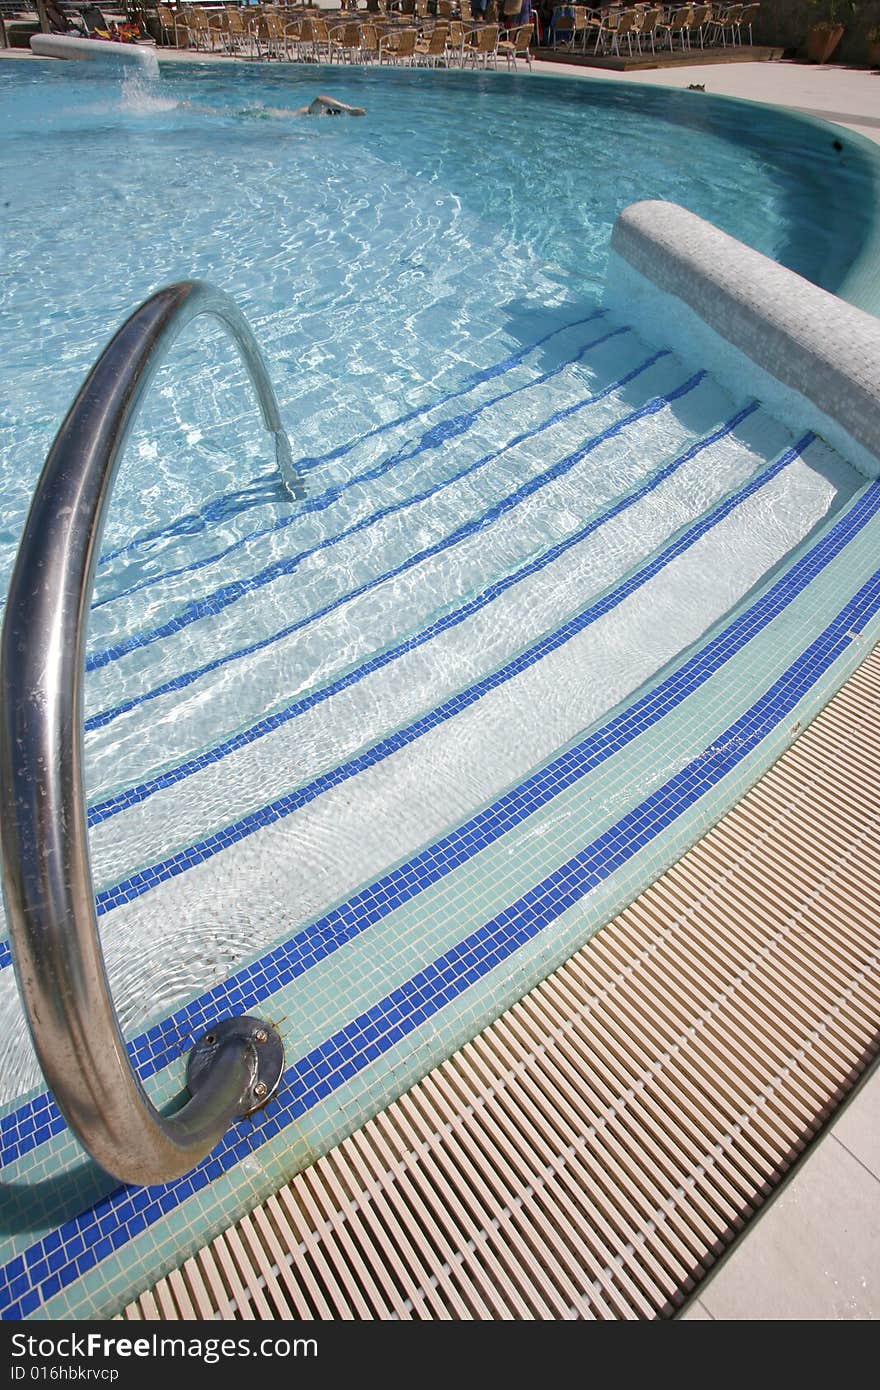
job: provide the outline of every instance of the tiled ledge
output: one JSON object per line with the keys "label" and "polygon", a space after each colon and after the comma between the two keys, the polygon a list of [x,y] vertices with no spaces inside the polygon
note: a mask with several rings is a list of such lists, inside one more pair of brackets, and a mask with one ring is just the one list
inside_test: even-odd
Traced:
{"label": "tiled ledge", "polygon": [[[781,418],[814,428],[870,477],[880,476],[880,320],[823,290],[676,204],[651,200],[632,204],[618,216],[611,239],[615,255],[652,287],[676,301],[670,308],[693,353],[696,346],[717,359],[719,337],[740,355],[734,366],[740,379],[757,368],[771,375],[779,387],[773,406]],[[628,276],[624,288],[628,306],[645,297]],[[668,318],[664,311],[664,331],[668,339]]]}

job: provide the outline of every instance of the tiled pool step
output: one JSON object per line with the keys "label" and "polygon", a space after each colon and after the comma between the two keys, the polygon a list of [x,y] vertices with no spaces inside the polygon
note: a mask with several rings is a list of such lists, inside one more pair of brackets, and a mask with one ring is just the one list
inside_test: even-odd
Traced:
{"label": "tiled pool step", "polygon": [[[112,889],[147,850],[155,863],[219,830],[217,807],[228,821],[248,816],[299,786],[301,807],[380,760],[372,751],[397,734],[395,761],[398,778],[411,779],[407,763],[421,757],[452,796],[451,816],[467,808],[454,791],[468,784],[471,805],[488,799],[616,705],[696,639],[795,547],[834,502],[834,488],[820,472],[831,456],[821,443],[808,436],[751,477],[752,453],[733,449],[697,461],[717,471],[703,493],[723,492],[716,506],[694,520],[676,495],[677,472],[666,485],[585,527],[541,554],[403,640],[380,649],[336,679],[214,746],[92,805],[92,858],[102,902],[119,900]],[[483,775],[445,766],[444,736],[453,726],[457,737],[481,740]],[[543,728],[511,737],[525,711],[544,706]],[[801,478],[795,505],[789,500],[793,473]],[[346,891],[335,865],[335,895]],[[722,483],[732,477],[740,483],[725,495]],[[361,879],[379,866],[364,864]],[[357,781],[346,795],[357,798]]]}
{"label": "tiled pool step", "polygon": [[[154,1013],[157,995],[175,1004],[186,992],[176,983],[185,962],[196,961],[202,987],[211,986],[257,951],[298,933],[389,867],[389,846],[398,858],[414,855],[455,823],[520,782],[583,729],[595,725],[724,616],[835,504],[834,474],[844,470],[824,444],[809,435],[773,456],[785,432],[751,403],[655,468],[612,506],[528,562],[515,594],[501,580],[401,647],[384,650],[336,684],[207,752],[92,808],[91,841],[106,954],[122,1019],[135,1026]],[[599,824],[631,802],[638,788],[624,770],[625,745],[618,767],[583,782],[565,811],[563,798],[544,816],[535,816],[506,836],[500,862],[522,864],[518,876],[505,869],[503,892],[515,900],[530,883],[538,837],[557,836],[554,823],[563,814],[587,828],[592,804],[600,800]],[[4,1069],[19,1093],[38,1080],[10,975],[0,974]],[[454,932],[480,908],[449,910],[445,900],[431,910]],[[647,784],[684,753],[664,750],[641,773]],[[689,492],[714,505],[695,519],[689,512]],[[310,848],[309,856],[288,853],[291,835]],[[461,674],[471,668],[476,678],[460,689]],[[149,941],[150,969],[138,942]],[[427,922],[412,938],[426,941]]]}
{"label": "tiled pool step", "polygon": [[772,770],[695,847],[553,975],[411,1090],[125,1308],[127,1319],[572,1319],[652,1319],[672,1316],[761,1208],[880,1049],[880,654],[876,650]]}
{"label": "tiled pool step", "polygon": [[[880,484],[870,484],[787,566],[660,681],[519,786],[419,854],[132,1041],[132,1059],[157,1103],[172,1102],[189,1039],[226,1011],[259,1008],[281,1028],[290,1061],[279,1096],[253,1120],[232,1129],[213,1155],[184,1179],[156,1189],[116,1189],[84,1159],[44,1094],[10,1107],[0,1120],[7,1225],[0,1279],[3,1317],[107,1315],[130,1299],[152,1271],[167,1269],[228,1221],[354,1129],[502,1012],[675,860],[789,743],[858,662],[866,641],[876,640],[880,599],[876,554]],[[164,921],[162,884],[155,890],[150,925],[159,929]],[[187,923],[175,885],[176,930]]]}
{"label": "tiled pool step", "polygon": [[[520,633],[541,632],[613,583],[672,534],[774,460],[793,440],[753,402],[737,407],[705,387],[694,394],[708,396],[705,428],[697,432],[667,422],[663,439],[635,438],[627,447],[638,451],[620,493],[598,498],[590,478],[560,494],[535,496],[530,516],[507,505],[524,487],[502,496],[489,539],[501,548],[494,556],[481,525],[488,513],[452,526],[453,545],[419,547],[420,532],[406,537],[406,559],[389,568],[384,550],[372,555],[373,575],[358,586],[343,572],[338,581],[346,596],[281,626],[254,645],[225,648],[223,631],[216,633],[215,657],[200,666],[189,655],[173,677],[87,719],[87,746],[93,798],[102,805],[122,776],[132,785],[156,773],[155,759],[169,763],[204,743],[204,709],[209,701],[218,727],[239,731],[248,717],[264,733],[266,710],[276,710],[280,722],[323,701],[400,659],[428,661],[431,687],[456,680],[505,657]],[[144,736],[155,723],[163,728],[161,743]],[[399,676],[399,685],[409,687],[411,678]],[[597,461],[603,479],[607,460]]]}
{"label": "tiled pool step", "polygon": [[[573,324],[557,330],[394,419],[382,422],[317,458],[298,458],[296,466],[308,486],[305,503],[292,507],[280,497],[274,473],[254,479],[207,502],[201,512],[185,514],[161,527],[133,537],[123,549],[106,553],[99,563],[100,580],[95,605],[97,614],[133,594],[163,585],[189,598],[196,574],[237,565],[248,573],[248,555],[287,554],[299,549],[303,537],[341,532],[356,524],[369,524],[379,502],[395,515],[420,502],[435,499],[449,487],[470,486],[515,448],[542,440],[566,421],[585,420],[613,391],[615,382],[625,384],[641,376],[640,362],[655,355],[644,349],[639,358],[637,341],[627,324],[613,321],[599,308]],[[542,354],[552,339],[552,365],[544,367]],[[474,443],[463,455],[460,445],[464,436]],[[289,532],[300,540],[290,544]]]}
{"label": "tiled pool step", "polygon": [[[239,662],[229,698],[232,732],[214,729],[200,742],[184,717],[188,699],[215,711],[215,688],[187,683],[118,715],[117,778],[97,787],[90,813],[101,928],[113,989],[136,1069],[157,1105],[173,1103],[191,1038],[231,1012],[262,1012],[282,1033],[288,1063],[279,1095],[255,1119],[234,1127],[212,1155],[183,1180],[152,1189],[117,1188],[87,1162],[44,1091],[30,1059],[10,969],[0,969],[0,1071],[11,1081],[0,1120],[0,1155],[10,1214],[0,1256],[0,1311],[4,1317],[108,1315],[237,1215],[333,1146],[462,1045],[562,961],[684,851],[753,781],[850,672],[880,627],[880,485],[863,482],[809,431],[794,438],[752,402],[735,403],[705,375],[658,349],[638,348],[637,360],[650,362],[608,408],[596,435],[499,479],[454,539],[386,581],[379,552],[357,575],[391,591],[389,641],[371,635],[365,652],[321,665],[312,685],[292,685],[286,706]],[[184,626],[182,651],[203,628],[225,652],[223,596],[220,606]],[[142,661],[146,681],[163,637],[94,669],[96,679]],[[157,729],[164,739],[180,722],[186,745],[138,765],[142,743]],[[405,566],[424,539],[414,533],[397,556]],[[275,580],[241,596],[264,604]],[[97,748],[111,721],[88,732]],[[487,536],[507,541],[487,558]],[[252,687],[269,711],[248,707]]]}

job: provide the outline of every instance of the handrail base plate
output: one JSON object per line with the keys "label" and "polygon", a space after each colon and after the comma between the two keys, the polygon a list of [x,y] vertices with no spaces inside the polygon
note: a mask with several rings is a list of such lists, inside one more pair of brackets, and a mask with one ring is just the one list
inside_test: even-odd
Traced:
{"label": "handrail base plate", "polygon": [[256,1058],[256,1067],[252,1082],[243,1096],[239,1118],[243,1118],[264,1106],[278,1088],[283,1071],[284,1061],[283,1045],[279,1034],[271,1024],[251,1016],[225,1019],[212,1026],[197,1042],[187,1058],[186,1082],[190,1095],[195,1095],[207,1079],[211,1067],[221,1049],[231,1045],[251,1046]]}

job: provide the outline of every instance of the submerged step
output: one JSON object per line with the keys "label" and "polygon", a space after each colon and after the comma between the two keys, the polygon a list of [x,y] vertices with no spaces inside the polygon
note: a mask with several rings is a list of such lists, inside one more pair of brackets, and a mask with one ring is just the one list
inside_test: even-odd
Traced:
{"label": "submerged step", "polygon": [[[699,722],[669,740],[661,723],[633,761],[633,731],[618,744],[611,732],[634,698],[639,709],[663,670],[667,717],[679,728],[676,662],[698,659],[703,635],[757,593],[817,525],[843,505],[852,477],[826,446],[808,434],[773,456],[783,433],[761,410],[749,404],[660,466],[589,523],[581,555],[574,531],[528,564],[521,594],[498,583],[458,621],[374,656],[374,666],[282,719],[232,740],[94,804],[91,837],[103,937],[120,1015],[128,1027],[186,997],[188,977],[205,987],[281,937],[335,941],[337,931],[320,925],[337,902],[388,873],[389,855],[418,858],[483,805],[504,806],[505,790],[546,785],[549,795],[509,826],[502,813],[489,842],[477,835],[462,862],[455,852],[426,897],[405,956],[387,939],[383,950],[412,961],[495,903],[514,900],[546,873],[550,844],[563,856],[617,820],[712,738],[715,724]],[[0,971],[0,1011],[18,1088],[34,1076],[9,980]],[[577,740],[584,728],[609,741],[595,777],[578,764]],[[440,880],[477,853],[480,862],[463,875],[455,909]],[[332,967],[334,995],[347,999],[350,964]],[[369,907],[351,908],[359,935],[373,921]],[[561,767],[570,756],[579,770],[571,783]],[[709,510],[688,516],[696,497]]]}

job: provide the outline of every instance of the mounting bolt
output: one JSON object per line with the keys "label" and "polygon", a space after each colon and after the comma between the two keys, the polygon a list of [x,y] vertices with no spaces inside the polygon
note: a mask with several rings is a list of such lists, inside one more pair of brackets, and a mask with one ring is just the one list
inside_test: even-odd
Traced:
{"label": "mounting bolt", "polygon": [[264,1044],[268,1041],[268,1032],[264,1029],[257,1029],[254,1034],[254,1039],[257,1043]]}
{"label": "mounting bolt", "polygon": [[259,1080],[253,1087],[254,1094],[257,1098],[261,1099],[266,1096],[268,1088],[265,1082]]}

